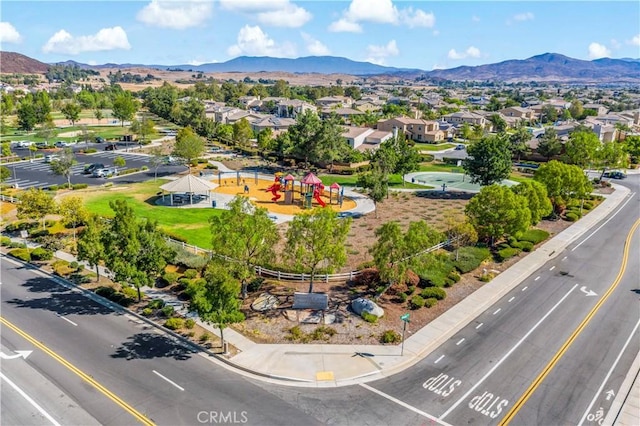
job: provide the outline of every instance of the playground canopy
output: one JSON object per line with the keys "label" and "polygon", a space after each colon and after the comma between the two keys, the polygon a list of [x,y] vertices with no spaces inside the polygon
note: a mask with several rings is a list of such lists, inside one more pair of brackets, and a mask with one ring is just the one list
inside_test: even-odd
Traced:
{"label": "playground canopy", "polygon": [[289,174],[283,179],[286,181],[294,181],[295,179],[295,177],[293,175]]}
{"label": "playground canopy", "polygon": [[[207,194],[216,186],[213,183],[190,174],[160,186],[163,191],[174,193],[184,193],[189,195],[191,205],[192,199],[194,193],[202,193]],[[171,201],[171,205],[173,205],[174,200],[172,195]]]}
{"label": "playground canopy", "polygon": [[318,185],[322,184],[322,182],[315,174],[311,173],[308,173],[301,181],[302,184],[311,185]]}

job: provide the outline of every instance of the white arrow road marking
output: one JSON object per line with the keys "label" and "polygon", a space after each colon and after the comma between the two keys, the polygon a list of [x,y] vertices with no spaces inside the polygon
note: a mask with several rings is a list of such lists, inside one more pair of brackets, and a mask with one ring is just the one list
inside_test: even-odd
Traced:
{"label": "white arrow road marking", "polygon": [[48,420],[55,426],[62,426],[57,421],[30,397],[20,388],[3,374],[0,372],[0,379],[8,384],[26,400],[34,407]]}
{"label": "white arrow road marking", "polygon": [[0,353],[0,359],[16,359],[21,357],[25,359],[34,351],[28,350],[17,350],[15,355],[8,355],[1,352]]}
{"label": "white arrow road marking", "polygon": [[606,392],[606,400],[609,401],[615,394],[616,393],[612,390],[610,390]]}
{"label": "white arrow road marking", "polygon": [[586,294],[586,296],[597,296],[597,293],[593,292],[594,291],[588,290],[587,291],[586,286],[582,286],[580,289],[580,291]]}

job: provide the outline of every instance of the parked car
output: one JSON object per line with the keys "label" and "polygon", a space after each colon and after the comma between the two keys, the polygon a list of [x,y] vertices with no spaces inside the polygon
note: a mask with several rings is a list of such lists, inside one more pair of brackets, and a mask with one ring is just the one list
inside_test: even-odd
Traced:
{"label": "parked car", "polygon": [[84,171],[84,174],[92,174],[94,170],[99,169],[104,169],[106,166],[104,164],[100,163],[95,163],[85,166],[83,173]]}
{"label": "parked car", "polygon": [[627,177],[626,174],[620,171],[611,171],[609,172],[605,172],[604,175],[605,178],[622,179],[626,178]]}
{"label": "parked car", "polygon": [[36,142],[35,144],[36,148],[41,149],[45,149],[50,148],[50,147],[47,142]]}
{"label": "parked car", "polygon": [[55,161],[59,161],[60,159],[60,157],[58,155],[54,154],[49,154],[44,157],[44,162],[47,163],[51,163]]}
{"label": "parked car", "polygon": [[71,143],[63,141],[58,141],[53,145],[58,148],[62,148],[67,147],[71,145]]}
{"label": "parked car", "polygon": [[33,145],[35,143],[31,141],[18,141],[16,145],[16,148],[27,148]]}
{"label": "parked car", "polygon": [[103,143],[107,141],[102,137],[98,136],[96,137],[95,138],[95,142],[98,143]]}
{"label": "parked car", "polygon": [[465,150],[466,148],[467,147],[463,144],[458,144],[457,146],[456,144],[455,150]]}
{"label": "parked car", "polygon": [[100,169],[96,169],[92,172],[92,176],[100,178],[107,178],[118,174],[117,169],[115,168],[98,168]]}
{"label": "parked car", "polygon": [[111,143],[111,144],[106,145],[104,149],[106,151],[110,151],[117,150],[117,145],[115,143]]}

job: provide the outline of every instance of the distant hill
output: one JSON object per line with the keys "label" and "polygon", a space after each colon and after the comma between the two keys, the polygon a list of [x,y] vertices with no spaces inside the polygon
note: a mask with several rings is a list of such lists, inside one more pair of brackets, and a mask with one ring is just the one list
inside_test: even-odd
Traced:
{"label": "distant hill", "polygon": [[16,52],[8,52],[0,51],[0,73],[40,74],[45,74],[49,67],[49,65]]}
{"label": "distant hill", "polygon": [[522,60],[509,60],[494,64],[475,66],[463,66],[451,69],[432,71],[424,74],[428,78],[440,78],[455,81],[473,80],[482,81],[517,81],[600,82],[640,82],[640,61],[632,59],[615,59],[605,58],[589,61],[574,59],[563,55],[552,53],[547,53]]}

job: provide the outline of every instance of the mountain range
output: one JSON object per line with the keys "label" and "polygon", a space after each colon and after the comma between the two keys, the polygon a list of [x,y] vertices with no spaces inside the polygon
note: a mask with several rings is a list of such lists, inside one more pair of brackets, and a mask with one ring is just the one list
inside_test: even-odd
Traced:
{"label": "mountain range", "polygon": [[[142,68],[164,70],[168,69],[210,73],[223,72],[284,72],[302,74],[316,73],[321,74],[343,74],[366,77],[380,75],[439,80],[464,81],[502,81],[506,82],[535,81],[587,83],[640,83],[640,59],[627,58],[619,59],[602,58],[590,61],[576,59],[555,53],[546,53],[522,60],[509,60],[497,63],[475,66],[464,66],[448,69],[424,70],[389,67],[365,62],[360,62],[341,57],[323,56],[314,56],[292,59],[282,58],[241,56],[222,63],[209,63],[198,65],[183,64],[179,65],[121,64],[88,65],[72,61],[61,62],[55,64],[74,65],[82,68],[97,69],[113,69]],[[0,52],[0,73],[44,73],[49,65],[15,52]]]}

